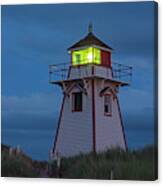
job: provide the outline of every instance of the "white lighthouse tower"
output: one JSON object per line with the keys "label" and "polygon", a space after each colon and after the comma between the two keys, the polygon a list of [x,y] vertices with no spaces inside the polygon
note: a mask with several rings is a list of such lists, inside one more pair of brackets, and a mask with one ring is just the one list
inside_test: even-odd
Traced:
{"label": "white lighthouse tower", "polygon": [[59,85],[63,91],[63,99],[58,124],[54,141],[53,152],[54,156],[61,155],[59,156],[68,157],[80,154],[80,153],[99,152],[118,147],[126,151],[127,147],[124,129],[119,103],[117,95],[120,86],[125,86],[130,85],[128,81],[121,79],[124,77],[126,78],[131,76],[132,68],[123,65],[112,63],[111,56],[112,48],[97,38],[92,32],[92,27],[90,24],[87,36],[82,39],[68,49],[71,57],[71,63],[69,64],[50,65],[50,83]]}

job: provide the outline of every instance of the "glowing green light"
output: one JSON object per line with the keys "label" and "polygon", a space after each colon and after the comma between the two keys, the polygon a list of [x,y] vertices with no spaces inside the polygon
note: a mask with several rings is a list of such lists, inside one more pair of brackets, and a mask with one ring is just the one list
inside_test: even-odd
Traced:
{"label": "glowing green light", "polygon": [[88,62],[92,62],[93,60],[93,53],[91,52],[89,52],[87,57],[88,61]]}
{"label": "glowing green light", "polygon": [[88,47],[88,48],[80,50],[74,51],[72,53],[72,64],[75,65],[81,65],[93,63],[96,64],[100,64],[101,62],[101,54],[99,49],[92,47]]}

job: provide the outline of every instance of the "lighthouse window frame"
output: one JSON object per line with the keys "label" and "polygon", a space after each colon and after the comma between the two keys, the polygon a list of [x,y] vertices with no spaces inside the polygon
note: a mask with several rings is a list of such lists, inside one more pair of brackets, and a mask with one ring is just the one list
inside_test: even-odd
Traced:
{"label": "lighthouse window frame", "polygon": [[107,116],[111,116],[112,114],[112,98],[110,93],[106,93],[105,95],[104,93],[104,115]]}
{"label": "lighthouse window frame", "polygon": [[82,112],[83,104],[83,97],[82,92],[73,92],[72,95],[72,112]]}

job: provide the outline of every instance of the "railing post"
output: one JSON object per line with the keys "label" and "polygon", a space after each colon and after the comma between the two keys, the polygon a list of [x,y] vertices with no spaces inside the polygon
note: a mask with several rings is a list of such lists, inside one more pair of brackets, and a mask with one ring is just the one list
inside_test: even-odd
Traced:
{"label": "railing post", "polygon": [[16,155],[19,155],[21,152],[20,146],[18,145],[17,144],[16,151]]}
{"label": "railing post", "polygon": [[113,180],[114,178],[114,174],[113,169],[111,169],[110,174],[110,180]]}
{"label": "railing post", "polygon": [[13,154],[13,148],[11,146],[9,149],[9,156],[12,156]]}

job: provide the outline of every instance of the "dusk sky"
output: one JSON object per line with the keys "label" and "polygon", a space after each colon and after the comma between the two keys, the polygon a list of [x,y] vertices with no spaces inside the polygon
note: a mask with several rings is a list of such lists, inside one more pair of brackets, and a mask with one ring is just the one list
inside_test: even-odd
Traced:
{"label": "dusk sky", "polygon": [[154,109],[153,105],[154,101],[153,89],[154,63],[154,2],[137,2],[135,3],[107,3],[85,4],[63,4],[57,5],[53,4],[43,5],[20,5],[2,6],[2,143],[14,146],[19,145],[24,151],[35,159],[48,159],[48,152],[52,146],[54,139],[56,126],[61,104],[62,94],[59,87],[49,84],[48,79],[48,65],[51,64],[65,63],[70,61],[70,57],[67,52],[67,48],[85,36],[88,31],[88,24],[92,21],[95,35],[114,49],[112,56],[112,61],[133,67],[133,75],[131,87],[121,88],[119,95],[127,141],[129,148],[136,148],[143,147],[144,145],[153,143],[154,133]]}

